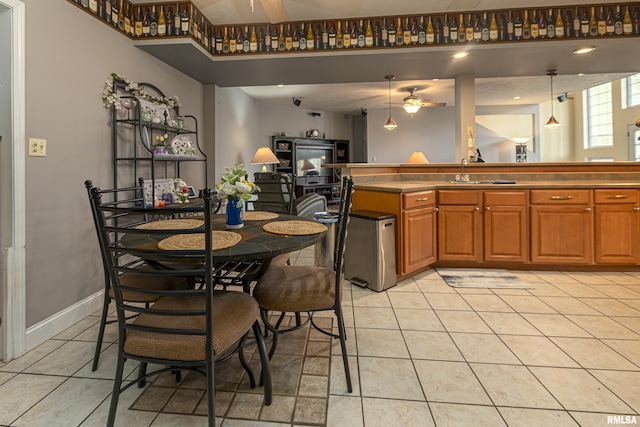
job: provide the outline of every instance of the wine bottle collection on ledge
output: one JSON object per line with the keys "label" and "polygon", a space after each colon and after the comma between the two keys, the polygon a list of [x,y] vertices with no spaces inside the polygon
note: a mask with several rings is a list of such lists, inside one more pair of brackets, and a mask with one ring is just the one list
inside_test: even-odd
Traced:
{"label": "wine bottle collection on ledge", "polygon": [[270,24],[212,25],[191,2],[170,3],[134,5],[127,0],[68,0],[131,38],[160,37],[192,37],[213,55],[294,52],[300,52],[360,48],[385,48],[476,43],[509,42],[581,38],[640,36],[640,4],[636,3],[520,9],[447,13],[442,14],[381,17]]}

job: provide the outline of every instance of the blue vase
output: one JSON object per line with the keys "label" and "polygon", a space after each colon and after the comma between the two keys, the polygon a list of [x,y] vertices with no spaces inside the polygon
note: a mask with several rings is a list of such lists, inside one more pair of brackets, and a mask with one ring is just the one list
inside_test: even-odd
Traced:
{"label": "blue vase", "polygon": [[226,210],[226,229],[238,229],[243,227],[242,212],[242,203],[240,199],[234,198],[236,199],[228,199]]}

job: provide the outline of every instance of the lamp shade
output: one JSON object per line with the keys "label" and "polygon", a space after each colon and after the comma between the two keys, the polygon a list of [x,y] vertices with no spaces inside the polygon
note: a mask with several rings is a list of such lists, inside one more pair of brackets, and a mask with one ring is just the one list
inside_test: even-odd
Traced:
{"label": "lamp shade", "polygon": [[279,159],[275,155],[270,148],[266,147],[260,147],[256,152],[253,158],[250,163],[253,164],[263,164],[262,172],[266,172],[266,164],[276,164],[280,163]]}
{"label": "lamp shade", "polygon": [[411,155],[407,161],[407,163],[412,164],[428,164],[429,162],[428,160],[423,153],[419,151],[414,151]]}
{"label": "lamp shade", "polygon": [[390,116],[388,120],[384,126],[384,128],[388,130],[392,130],[396,128],[397,126],[397,125],[394,119]]}
{"label": "lamp shade", "polygon": [[308,160],[304,160],[303,163],[301,170],[304,171],[316,169],[316,167]]}

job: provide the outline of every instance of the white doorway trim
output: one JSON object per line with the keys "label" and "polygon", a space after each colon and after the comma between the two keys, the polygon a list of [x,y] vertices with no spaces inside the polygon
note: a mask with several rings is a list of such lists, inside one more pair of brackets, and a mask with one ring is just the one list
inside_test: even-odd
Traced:
{"label": "white doorway trim", "polygon": [[2,359],[7,361],[24,353],[26,342],[26,273],[25,250],[26,240],[25,203],[25,154],[26,140],[25,117],[26,104],[25,81],[25,4],[18,0],[0,0],[0,4],[11,9],[12,34],[11,49],[11,85],[12,89],[11,124],[11,158],[12,178],[10,194],[2,194],[2,203],[9,203],[12,208],[10,221],[3,221],[12,228],[0,231],[3,235],[10,236],[11,246],[3,248],[3,255],[5,268],[3,280],[0,280],[2,303],[0,314],[2,318],[1,332],[2,342]]}

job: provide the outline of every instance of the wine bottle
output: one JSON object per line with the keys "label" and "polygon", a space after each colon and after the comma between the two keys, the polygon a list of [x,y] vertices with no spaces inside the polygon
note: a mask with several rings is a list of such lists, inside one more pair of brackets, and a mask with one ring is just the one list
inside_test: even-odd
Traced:
{"label": "wine bottle", "polygon": [[355,48],[357,48],[359,43],[358,38],[358,32],[355,21],[351,23],[350,38],[350,47]]}
{"label": "wine bottle", "polygon": [[343,48],[349,48],[351,44],[351,36],[348,21],[345,21],[344,28],[342,33],[343,35],[342,40],[343,38]]}
{"label": "wine bottle", "polygon": [[443,36],[443,43],[445,44],[449,44],[451,39],[451,27],[450,23],[448,19],[448,15],[446,14],[445,13],[442,32]]}
{"label": "wine bottle", "polygon": [[[219,26],[216,31],[214,49],[214,53],[218,54],[222,54],[223,52],[223,40],[224,40],[221,29]],[[226,31],[226,26],[224,29],[225,33]]]}
{"label": "wine bottle", "polygon": [[383,18],[383,23],[381,31],[381,38],[382,46],[385,47],[389,45],[389,29],[387,26],[387,22],[386,18]]}
{"label": "wine bottle", "polygon": [[[331,23],[329,28],[328,35],[328,48],[332,50],[336,49],[337,45],[337,35],[334,23]],[[338,26],[340,26],[340,24],[338,21]]]}
{"label": "wine bottle", "polygon": [[118,4],[118,0],[113,0],[112,6],[111,11],[112,9],[111,17],[112,15],[112,25],[117,28],[118,26],[118,17],[119,13]]}
{"label": "wine bottle", "polygon": [[633,28],[633,34],[638,35],[640,35],[640,10],[638,7],[634,7],[634,12],[632,24]]}
{"label": "wine bottle", "polygon": [[482,29],[479,16],[478,14],[475,14],[473,26],[473,41],[478,42],[482,40]]}
{"label": "wine bottle", "polygon": [[209,29],[209,25],[205,20],[204,16],[202,16],[201,23],[201,28],[204,28],[202,36],[203,44],[206,50],[210,52],[210,46],[213,46],[214,40],[211,40],[211,37]]}
{"label": "wine bottle", "polygon": [[195,17],[193,9],[193,4],[189,4],[189,10],[188,33],[193,36],[197,33],[194,32],[194,19]]}
{"label": "wine bottle", "polygon": [[223,28],[223,32],[221,46],[220,52],[223,54],[228,54],[230,51],[230,41],[228,32],[228,28],[226,26],[224,27]]}
{"label": "wine bottle", "polygon": [[481,24],[481,41],[484,42],[488,42],[490,38],[490,24],[487,18],[487,16],[486,12],[484,12],[483,17]]}
{"label": "wine bottle", "polygon": [[135,37],[142,37],[143,31],[143,25],[142,20],[141,7],[137,7],[137,14],[134,21],[134,33]]}
{"label": "wine bottle", "polygon": [[511,10],[509,10],[506,27],[507,25],[507,40],[510,41],[514,40],[515,36],[514,35],[514,23]]}
{"label": "wine bottle", "polygon": [[555,37],[558,38],[562,38],[566,35],[565,34],[564,22],[562,18],[562,14],[560,9],[559,8],[556,16],[555,29]]}
{"label": "wine bottle", "polygon": [[155,6],[154,4],[152,7],[152,11],[150,17],[150,28],[149,35],[154,37],[158,35],[158,17],[156,13]]}
{"label": "wine bottle", "polygon": [[98,5],[97,0],[89,0],[88,7],[89,9],[92,13],[97,15],[98,13]]}
{"label": "wine bottle", "polygon": [[[467,38],[466,33],[467,33],[467,29],[465,27],[464,19],[463,14],[460,14],[459,18],[458,37],[458,43],[462,43],[466,42]],[[471,32],[472,34],[472,29]]]}
{"label": "wine bottle", "polygon": [[379,20],[376,20],[373,29],[374,48],[375,47],[382,47],[382,33]]}
{"label": "wine bottle", "polygon": [[497,23],[498,31],[498,40],[501,41],[506,41],[507,39],[507,22],[505,19],[504,13],[500,13],[499,18]]}
{"label": "wine bottle", "polygon": [[[573,21],[573,35],[575,38],[582,37],[582,18],[578,11],[578,7],[576,7],[575,11],[575,15]],[[586,32],[588,35],[588,22],[587,25],[587,32]]]}
{"label": "wine bottle", "polygon": [[278,37],[278,51],[282,52],[286,50],[286,38],[285,36],[284,25],[280,23],[280,27]]}
{"label": "wine bottle", "polygon": [[[570,10],[566,10],[566,12],[564,22],[565,37],[568,38],[575,37],[574,28],[575,30],[575,21],[571,16],[571,12]],[[580,24],[579,19],[578,21],[578,30],[580,26]]]}
{"label": "wine bottle", "polygon": [[531,38],[531,25],[528,16],[528,10],[524,9],[524,15],[522,27],[522,37],[525,41]]}
{"label": "wine bottle", "polygon": [[390,22],[388,29],[388,45],[391,46],[395,46],[396,38],[396,29],[394,20],[391,17]]}
{"label": "wine bottle", "polygon": [[[315,46],[314,44],[315,50],[325,50],[329,49],[329,29],[327,25],[327,21],[323,21],[323,26],[321,29],[319,24],[316,24],[314,35]],[[334,27],[334,33],[335,31],[335,25]]]}
{"label": "wine bottle", "polygon": [[627,5],[623,20],[623,34],[625,35],[629,35],[633,34],[633,26],[631,16],[629,9],[629,6]]}
{"label": "wine bottle", "polygon": [[105,3],[105,19],[108,24],[111,24],[112,22],[112,1],[110,0],[106,0]]}
{"label": "wine bottle", "polygon": [[338,49],[344,48],[344,37],[345,35],[341,27],[341,21],[338,21],[337,26],[336,39],[335,44],[335,48]]}
{"label": "wine bottle", "polygon": [[271,52],[272,50],[272,34],[270,26],[270,24],[267,24],[266,29],[264,36],[264,51],[267,52]]}
{"label": "wine bottle", "polygon": [[615,34],[615,21],[613,16],[613,12],[611,8],[608,8],[607,16],[606,19],[605,23],[606,29],[606,34],[610,36],[611,36]]}
{"label": "wine bottle", "polygon": [[523,37],[523,24],[521,18],[521,13],[518,11],[515,18],[514,23],[514,36],[515,40],[521,40]]}
{"label": "wine bottle", "polygon": [[97,14],[99,18],[104,20],[105,18],[105,0],[98,0],[97,3]]}
{"label": "wine bottle", "polygon": [[157,28],[157,32],[158,36],[165,36],[167,35],[167,31],[166,18],[164,12],[164,7],[160,5],[160,12],[158,17]]}
{"label": "wine bottle", "polygon": [[229,36],[229,53],[232,54],[236,53],[238,49],[237,42],[236,37],[237,39],[237,36],[235,26],[231,26],[231,32]]}
{"label": "wine bottle", "polygon": [[[173,36],[175,31],[174,24],[174,18],[172,6],[168,6],[168,8],[167,13],[165,18],[166,24],[166,35],[169,36]],[[215,42],[212,46],[212,47],[215,46]]]}
{"label": "wine bottle", "polygon": [[258,31],[257,38],[257,52],[261,53],[266,51],[265,36],[264,27],[260,26]]}
{"label": "wine bottle", "polygon": [[465,27],[465,31],[466,41],[469,42],[473,42],[474,38],[474,23],[473,25],[471,14],[469,14],[468,17],[468,21]]}
{"label": "wine bottle", "polygon": [[450,42],[453,44],[458,43],[459,30],[459,26],[456,15],[454,13],[450,26]]}
{"label": "wine bottle", "polygon": [[119,4],[118,13],[118,28],[120,31],[124,31],[124,11],[123,0],[120,0]]}
{"label": "wine bottle", "polygon": [[299,41],[299,49],[303,51],[308,49],[307,48],[307,34],[305,30],[305,26],[304,21],[302,24],[301,22]]}
{"label": "wine bottle", "polygon": [[[431,25],[433,28],[434,39],[432,44],[443,44],[443,31],[440,17],[436,18],[435,24],[432,23],[432,18],[430,15],[428,25]],[[420,44],[428,43],[428,28],[424,32],[424,38],[420,39],[420,36],[418,41],[424,41]],[[425,26],[422,24],[420,25],[423,27]]]}
{"label": "wine bottle", "polygon": [[[274,27],[271,37],[271,50],[274,52],[279,51],[279,43],[280,45],[279,38],[278,28],[275,24]],[[284,38],[283,41],[284,43]]]}
{"label": "wine bottle", "polygon": [[297,51],[300,50],[300,33],[297,24],[294,24],[291,41],[291,50]]}
{"label": "wine bottle", "polygon": [[146,8],[145,7],[142,21],[143,29],[143,37],[148,37],[150,34],[150,23],[151,23],[148,11],[148,8]]}
{"label": "wine bottle", "polygon": [[404,35],[403,36],[404,30],[402,26],[401,19],[400,17],[397,18],[396,31],[396,45],[399,46],[403,45]]}
{"label": "wine bottle", "polygon": [[200,41],[201,39],[200,29],[198,16],[197,12],[197,8],[195,13],[192,7],[191,6],[190,17],[190,25],[191,33],[194,37],[196,40]]}
{"label": "wine bottle", "polygon": [[181,34],[181,15],[180,11],[179,4],[176,4],[176,7],[174,17],[174,35],[178,36],[179,35]]}
{"label": "wine bottle", "polygon": [[582,37],[588,37],[589,35],[589,16],[587,10],[587,8],[583,8],[582,11],[581,23],[580,28],[580,33]]}
{"label": "wine bottle", "polygon": [[181,17],[181,29],[182,35],[189,35],[189,25],[190,17],[188,9],[188,5],[187,7],[186,3],[183,7],[183,11]]}
{"label": "wine bottle", "polygon": [[358,28],[357,29],[357,47],[360,48],[364,48],[366,44],[365,37],[366,39],[365,33],[366,31],[364,27],[363,20],[360,20],[360,24]]}
{"label": "wine bottle", "polygon": [[285,44],[285,50],[287,51],[291,51],[293,46],[293,41],[291,29],[291,25],[289,24],[288,23],[287,28],[284,36]]}
{"label": "wine bottle", "polygon": [[314,33],[311,22],[309,25],[306,38],[307,38],[307,50],[315,50],[316,44],[316,42]]}
{"label": "wine bottle", "polygon": [[589,36],[590,36],[594,37],[598,35],[598,25],[596,17],[595,9],[596,8],[592,6],[591,8],[591,12],[589,22]]}
{"label": "wine bottle", "polygon": [[539,37],[543,39],[548,37],[548,24],[546,15],[544,11],[541,11],[538,26]]}
{"label": "wine bottle", "polygon": [[620,9],[620,5],[617,5],[616,16],[615,14],[614,21],[614,34],[617,35],[623,35],[623,18]]}
{"label": "wine bottle", "polygon": [[[416,21],[416,18],[414,17],[411,24],[410,31],[410,44],[415,45],[419,44],[419,34],[418,25]],[[424,27],[424,19],[421,15],[421,22]]]}
{"label": "wine bottle", "polygon": [[369,48],[374,46],[374,37],[373,30],[371,26],[371,20],[369,19],[367,23],[367,26],[365,32],[365,47]]}
{"label": "wine bottle", "polygon": [[498,26],[495,16],[495,12],[493,12],[492,15],[491,21],[489,27],[489,40],[492,41],[497,41],[499,37],[499,33]]}
{"label": "wine bottle", "polygon": [[249,38],[250,36],[248,32],[248,26],[245,27],[243,32],[242,26],[238,28],[236,40],[236,49],[238,53],[249,53],[249,47],[250,43]]}
{"label": "wine bottle", "polygon": [[[434,26],[432,22],[432,18],[430,15],[429,18],[427,25],[426,32],[425,38],[426,36],[426,43],[430,45],[435,43],[435,30]],[[438,26],[439,28],[439,23]],[[440,40],[439,43],[441,42]]]}
{"label": "wine bottle", "polygon": [[411,44],[411,37],[412,37],[411,33],[411,29],[408,16],[405,19],[405,23],[403,29],[403,44],[407,46]]}
{"label": "wine bottle", "polygon": [[[597,21],[597,33],[599,36],[603,36],[607,34],[608,20],[609,19],[605,16],[604,9],[601,5]],[[611,14],[608,15],[611,17],[611,27],[613,27],[613,19]],[[613,31],[610,32],[613,33]]]}
{"label": "wine bottle", "polygon": [[131,22],[129,12],[129,4],[127,4],[127,9],[125,14],[124,15],[124,32],[129,35],[130,33],[131,35]]}
{"label": "wine bottle", "polygon": [[536,39],[540,37],[539,30],[539,23],[537,19],[537,13],[535,9],[532,12],[530,24],[530,28],[531,36],[532,39]]}
{"label": "wine bottle", "polygon": [[255,24],[253,27],[252,25],[252,30],[249,39],[249,52],[257,52],[258,50],[258,39],[255,28]]}

